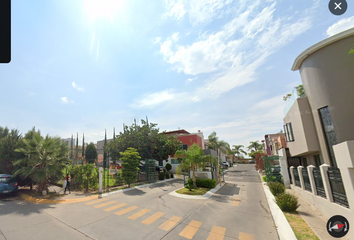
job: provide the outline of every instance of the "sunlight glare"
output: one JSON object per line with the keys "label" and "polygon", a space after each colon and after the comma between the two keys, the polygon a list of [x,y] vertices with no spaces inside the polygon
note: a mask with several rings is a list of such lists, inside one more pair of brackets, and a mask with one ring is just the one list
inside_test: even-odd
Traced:
{"label": "sunlight glare", "polygon": [[98,18],[108,18],[112,23],[113,19],[113,15],[122,7],[124,0],[85,0],[84,2],[84,6],[89,18],[91,22],[93,22]]}

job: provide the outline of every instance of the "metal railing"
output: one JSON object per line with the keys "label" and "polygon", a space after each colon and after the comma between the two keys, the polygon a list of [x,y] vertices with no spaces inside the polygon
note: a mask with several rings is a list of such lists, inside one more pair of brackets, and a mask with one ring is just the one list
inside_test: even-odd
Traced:
{"label": "metal railing", "polygon": [[301,187],[300,179],[299,176],[298,171],[295,167],[293,173],[294,174],[295,184],[295,186]]}
{"label": "metal railing", "polygon": [[312,191],[309,175],[307,169],[308,168],[303,168],[302,171],[303,178],[305,187],[305,190],[309,191],[313,192]]}
{"label": "metal railing", "polygon": [[341,205],[346,207],[349,208],[348,200],[346,194],[343,183],[342,178],[340,171],[340,169],[336,168],[328,168],[328,175],[331,188],[334,202]]}
{"label": "metal railing", "polygon": [[326,194],[324,188],[323,182],[321,174],[320,169],[316,168],[313,169],[313,174],[314,178],[316,191],[318,196],[320,196],[326,198]]}

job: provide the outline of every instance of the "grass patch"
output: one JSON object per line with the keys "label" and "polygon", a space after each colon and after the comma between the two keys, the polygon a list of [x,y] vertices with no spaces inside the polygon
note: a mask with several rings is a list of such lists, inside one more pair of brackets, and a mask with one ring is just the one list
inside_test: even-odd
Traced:
{"label": "grass patch", "polygon": [[317,236],[302,218],[298,213],[288,213],[284,212],[284,214],[286,217],[296,236],[298,240],[309,240],[307,239],[314,240],[319,240],[319,238]]}
{"label": "grass patch", "polygon": [[192,189],[191,191],[187,188],[184,188],[177,190],[176,193],[188,195],[203,195],[209,191],[211,189],[209,188],[200,188]]}

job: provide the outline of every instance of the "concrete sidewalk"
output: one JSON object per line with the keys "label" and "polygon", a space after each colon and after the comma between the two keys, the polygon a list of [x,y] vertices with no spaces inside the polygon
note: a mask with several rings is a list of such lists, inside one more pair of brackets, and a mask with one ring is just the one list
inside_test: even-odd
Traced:
{"label": "concrete sidewalk", "polygon": [[[291,189],[287,189],[286,191],[295,195],[298,197],[298,202],[300,205],[297,211],[301,216],[304,220],[321,240],[328,240],[339,239],[330,236],[327,231],[327,227],[326,226],[328,219],[327,219],[317,210],[312,206],[298,194],[293,190]],[[349,239],[345,237],[344,237],[340,239],[347,240]]]}

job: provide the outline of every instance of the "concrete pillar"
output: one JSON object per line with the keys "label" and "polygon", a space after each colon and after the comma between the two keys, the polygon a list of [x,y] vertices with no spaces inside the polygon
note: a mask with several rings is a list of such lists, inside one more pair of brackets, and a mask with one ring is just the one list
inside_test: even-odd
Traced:
{"label": "concrete pillar", "polygon": [[283,180],[285,187],[290,188],[290,180],[289,176],[287,160],[285,150],[285,148],[283,148],[278,151],[279,159],[279,163],[281,168],[281,172],[283,179]]}
{"label": "concrete pillar", "polygon": [[294,170],[294,166],[291,166],[290,168],[290,172],[293,185],[295,186],[296,184],[295,185],[295,180],[293,172]]}
{"label": "concrete pillar", "polygon": [[307,168],[308,173],[311,186],[312,192],[315,195],[317,195],[317,191],[316,187],[313,173],[313,169],[316,167],[312,165],[309,165]]}
{"label": "concrete pillar", "polygon": [[330,185],[328,174],[327,172],[330,165],[326,164],[324,164],[320,166],[321,175],[327,199],[331,202],[334,202],[333,197]]}
{"label": "concrete pillar", "polygon": [[354,155],[354,141],[346,141],[348,142],[343,142],[334,146],[334,151],[337,162],[338,168],[340,169],[343,182],[344,188],[345,189],[350,209],[354,210]]}
{"label": "concrete pillar", "polygon": [[298,167],[297,169],[300,181],[301,188],[304,190],[305,190],[305,185],[303,177],[302,170],[304,167],[302,166],[298,166]]}
{"label": "concrete pillar", "polygon": [[103,169],[102,167],[99,167],[99,193],[102,194],[102,183]]}

